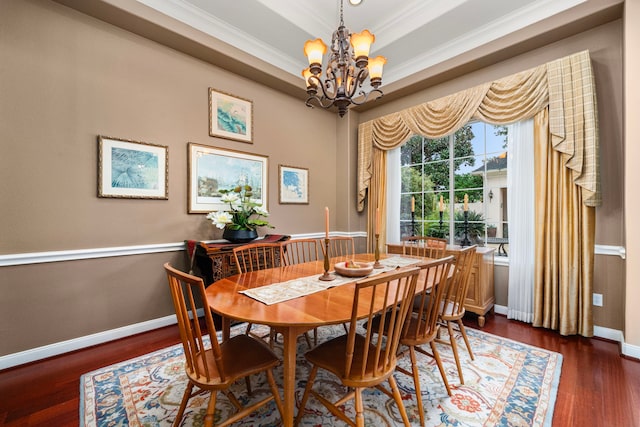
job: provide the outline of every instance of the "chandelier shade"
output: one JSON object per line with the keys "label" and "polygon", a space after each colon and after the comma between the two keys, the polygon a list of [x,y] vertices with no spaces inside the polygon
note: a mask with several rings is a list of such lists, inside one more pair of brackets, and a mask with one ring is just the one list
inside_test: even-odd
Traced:
{"label": "chandelier shade", "polygon": [[[339,116],[343,117],[350,105],[360,105],[367,101],[371,94],[377,94],[376,99],[384,95],[379,88],[382,82],[383,65],[388,61],[382,56],[370,59],[369,57],[371,46],[375,41],[375,35],[366,29],[359,33],[352,33],[344,26],[343,15],[343,4],[341,0],[340,7],[340,20],[338,29],[333,33],[330,48],[330,53],[327,65],[323,73],[323,58],[328,48],[322,39],[308,40],[304,45],[304,54],[308,57],[309,67],[302,71],[302,75],[305,81],[308,97],[306,101],[306,106],[313,107],[314,104],[326,109],[337,106]],[[368,77],[371,89],[368,93],[362,88]]]}

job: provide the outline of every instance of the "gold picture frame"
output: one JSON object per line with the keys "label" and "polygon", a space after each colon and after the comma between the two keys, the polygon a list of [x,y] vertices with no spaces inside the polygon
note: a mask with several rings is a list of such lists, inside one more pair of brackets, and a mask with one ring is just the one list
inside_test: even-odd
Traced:
{"label": "gold picture frame", "polygon": [[213,137],[219,137],[247,143],[253,143],[253,102],[209,87],[209,135]]}
{"label": "gold picture frame", "polygon": [[279,165],[279,183],[278,187],[279,191],[279,204],[309,204],[309,169],[305,168],[285,165]]}
{"label": "gold picture frame", "polygon": [[103,136],[98,136],[98,181],[97,196],[103,198],[159,199],[168,199],[168,147],[160,145],[126,139]]}
{"label": "gold picture frame", "polygon": [[252,187],[253,198],[267,210],[268,196],[268,156],[239,151],[220,148],[193,143],[188,143],[188,213],[208,213],[213,211],[224,210],[229,207],[221,201],[222,194],[217,190],[234,188],[238,185],[248,185]]}

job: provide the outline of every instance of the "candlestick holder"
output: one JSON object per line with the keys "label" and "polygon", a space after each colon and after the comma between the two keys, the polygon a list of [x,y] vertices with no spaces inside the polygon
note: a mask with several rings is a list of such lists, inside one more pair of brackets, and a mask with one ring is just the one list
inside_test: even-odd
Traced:
{"label": "candlestick holder", "polygon": [[324,244],[323,254],[324,260],[324,272],[319,278],[319,280],[326,281],[331,281],[335,279],[335,275],[329,273],[330,266],[329,255],[329,249],[330,239],[325,237]]}
{"label": "candlestick holder", "polygon": [[464,229],[464,238],[461,243],[462,248],[463,247],[470,246],[471,242],[468,238],[468,211],[463,211],[464,217],[464,221],[463,225]]}
{"label": "candlestick holder", "polygon": [[442,232],[443,222],[443,211],[439,211],[439,236],[440,238],[444,237]]}
{"label": "candlestick holder", "polygon": [[379,269],[384,267],[379,261],[380,257],[379,244],[379,234],[375,234],[375,243],[374,254],[375,262],[373,266],[375,269]]}
{"label": "candlestick holder", "polygon": [[412,237],[415,236],[415,214],[412,210],[411,215],[411,235]]}

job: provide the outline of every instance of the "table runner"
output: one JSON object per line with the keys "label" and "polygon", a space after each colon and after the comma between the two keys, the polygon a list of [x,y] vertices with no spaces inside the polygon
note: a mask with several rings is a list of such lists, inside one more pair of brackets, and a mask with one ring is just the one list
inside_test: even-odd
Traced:
{"label": "table runner", "polygon": [[[320,291],[350,283],[363,279],[363,277],[355,278],[342,276],[334,271],[330,271],[335,275],[335,279],[330,281],[324,281],[319,279],[319,274],[290,280],[239,292],[267,305],[275,304],[315,293]],[[383,268],[374,269],[369,275],[364,277],[371,276],[421,262],[421,259],[396,256],[379,260]]]}

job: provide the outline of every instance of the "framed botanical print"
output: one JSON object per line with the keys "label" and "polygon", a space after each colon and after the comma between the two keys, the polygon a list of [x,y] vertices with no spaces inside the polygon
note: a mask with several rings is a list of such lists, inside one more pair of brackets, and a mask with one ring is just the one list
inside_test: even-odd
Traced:
{"label": "framed botanical print", "polygon": [[284,165],[279,165],[279,204],[309,204],[309,172],[307,168],[303,168]]}
{"label": "framed botanical print", "polygon": [[98,136],[98,197],[152,199],[168,199],[168,147],[149,143],[103,136]]}
{"label": "framed botanical print", "polygon": [[268,197],[267,191],[268,163],[268,157],[256,154],[207,146],[189,142],[188,147],[188,213],[206,213],[228,208],[221,200],[222,194],[219,190],[232,189],[239,185],[250,185],[252,189],[252,198],[266,209]]}
{"label": "framed botanical print", "polygon": [[237,97],[217,90],[209,87],[209,132],[210,136],[224,138],[248,143],[252,143],[253,125],[253,105],[252,101]]}

